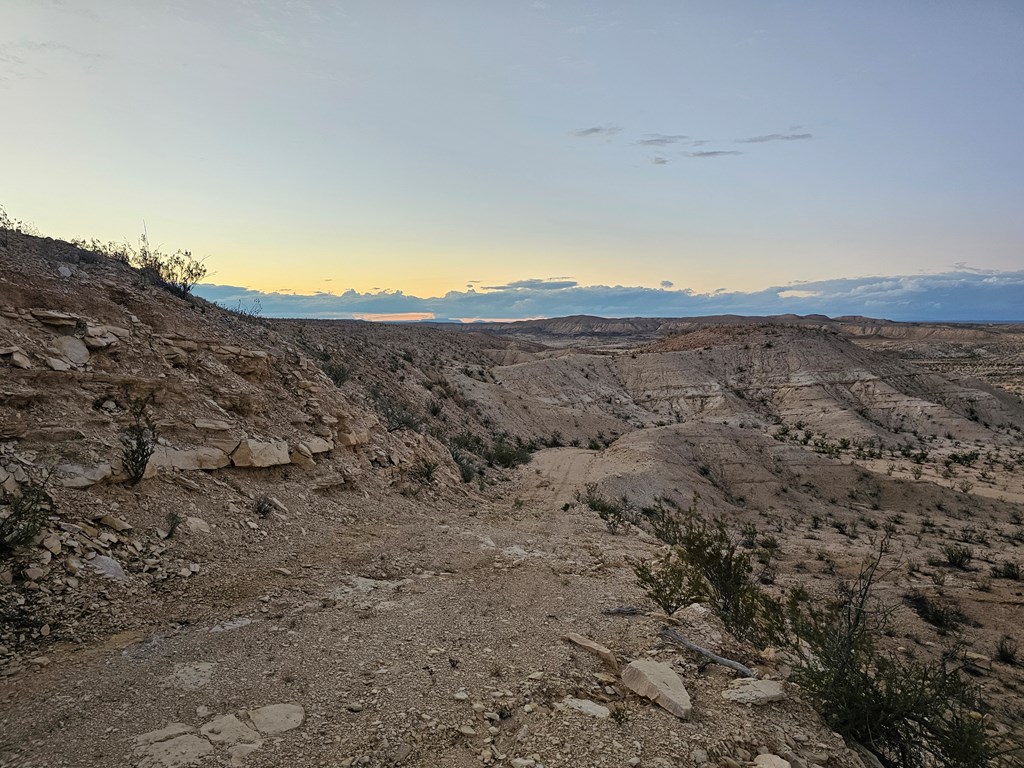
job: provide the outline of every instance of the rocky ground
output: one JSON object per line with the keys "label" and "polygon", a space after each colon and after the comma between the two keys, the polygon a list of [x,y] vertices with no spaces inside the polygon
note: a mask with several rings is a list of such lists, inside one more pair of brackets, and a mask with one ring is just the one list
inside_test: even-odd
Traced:
{"label": "rocky ground", "polygon": [[[172,296],[123,264],[61,242],[10,234],[0,246],[0,479],[10,495],[46,482],[46,523],[25,547],[0,558],[0,766],[366,765],[453,766],[870,766],[824,725],[791,682],[786,654],[740,643],[700,604],[660,620],[638,586],[627,558],[648,559],[661,549],[646,525],[625,525],[615,533],[575,495],[588,487],[635,510],[660,502],[723,519],[758,552],[771,549],[771,590],[803,585],[823,595],[872,551],[884,526],[895,542],[882,591],[897,612],[890,647],[909,656],[937,654],[951,631],[926,622],[907,599],[920,593],[962,611],[960,633],[991,710],[980,714],[995,735],[1018,730],[1024,668],[998,659],[998,642],[1018,639],[1024,594],[1018,571],[1024,539],[1024,409],[1014,368],[994,364],[1020,355],[1018,329],[890,324],[856,317],[614,321],[589,318],[457,329],[319,321],[267,321]],[[131,484],[121,444],[141,415],[151,420],[160,440],[139,483]],[[658,638],[668,620],[695,643],[755,669],[757,682]],[[500,458],[518,441],[532,461],[516,466]],[[951,545],[970,550],[968,561],[954,566],[944,554]],[[943,362],[959,358],[989,362],[960,369]],[[640,607],[640,614],[605,613],[622,605]]]}

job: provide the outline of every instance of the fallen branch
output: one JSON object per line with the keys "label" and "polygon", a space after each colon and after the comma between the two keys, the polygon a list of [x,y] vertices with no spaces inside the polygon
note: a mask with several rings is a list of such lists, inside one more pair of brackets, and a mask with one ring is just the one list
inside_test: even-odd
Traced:
{"label": "fallen branch", "polygon": [[704,656],[714,662],[737,671],[742,677],[756,678],[757,674],[749,668],[738,662],[717,655],[689,641],[671,628],[665,627],[659,633],[660,637]]}
{"label": "fallen branch", "polygon": [[601,612],[605,615],[624,615],[628,616],[639,615],[646,615],[646,612],[638,608],[630,606],[620,606],[606,609]]}

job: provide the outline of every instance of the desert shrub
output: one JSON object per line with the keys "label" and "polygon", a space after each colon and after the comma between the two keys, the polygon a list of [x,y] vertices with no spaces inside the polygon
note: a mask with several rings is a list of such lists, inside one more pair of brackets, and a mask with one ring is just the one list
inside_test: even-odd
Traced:
{"label": "desert shrub", "polygon": [[409,470],[409,476],[414,480],[425,485],[433,482],[439,463],[431,460],[424,457],[419,459]]}
{"label": "desert shrub", "polygon": [[207,274],[207,267],[200,261],[193,257],[189,251],[177,251],[172,254],[165,254],[149,245],[148,236],[144,233],[140,238],[138,251],[129,247],[127,261],[136,268],[152,283],[170,291],[184,298],[191,294],[193,289]]}
{"label": "desert shrub", "polygon": [[183,516],[176,510],[170,510],[166,516],[166,537],[169,539],[173,537],[184,520]]}
{"label": "desert shrub", "polygon": [[648,562],[632,560],[628,561],[633,568],[638,583],[653,602],[667,614],[671,614],[693,601],[693,593],[691,588],[688,569],[679,561],[679,557],[675,550],[670,550],[666,553]]}
{"label": "desert shrub", "polygon": [[1018,658],[1018,645],[1010,636],[1005,636],[997,643],[995,658],[1000,662],[1009,665],[1016,665]]}
{"label": "desert shrub", "polygon": [[253,510],[256,515],[261,518],[268,518],[274,509],[274,505],[269,496],[262,494],[254,501]]}
{"label": "desert shrub", "polygon": [[349,378],[351,374],[350,368],[343,363],[328,360],[321,367],[324,372],[339,389]]}
{"label": "desert shrub", "polygon": [[374,403],[379,414],[383,417],[387,432],[393,432],[406,429],[414,431],[418,431],[422,423],[422,418],[407,405],[379,391],[372,394]]}
{"label": "desert shrub", "polygon": [[943,546],[943,553],[949,565],[960,569],[966,569],[973,558],[973,551],[971,547],[957,544]]}
{"label": "desert shrub", "polygon": [[[655,600],[650,588],[656,583],[672,585],[681,600],[709,603],[732,633],[742,638],[762,640],[774,637],[782,623],[780,614],[781,605],[761,591],[756,580],[751,556],[735,541],[721,521],[708,522],[690,513],[683,521],[661,522],[657,535],[672,545],[672,556],[655,563],[655,567],[635,561],[631,563],[640,583]],[[656,582],[648,575],[653,573]]]}
{"label": "desert shrub", "polygon": [[500,435],[494,439],[490,448],[485,451],[485,458],[489,464],[509,468],[531,462],[530,447],[519,438],[512,442],[504,436]]}
{"label": "desert shrub", "polygon": [[609,531],[614,534],[618,532],[619,528],[635,521],[625,498],[619,501],[608,499],[600,495],[595,484],[587,484],[583,493],[577,491],[575,495],[577,502],[585,504],[589,509],[597,512],[599,516],[605,523]]}
{"label": "desert shrub", "polygon": [[968,621],[966,616],[955,603],[933,597],[921,592],[915,591],[904,597],[905,603],[913,609],[921,619],[937,628],[942,634],[956,629]]}
{"label": "desert shrub", "polygon": [[1022,579],[1022,571],[1021,567],[1018,563],[1011,561],[1005,561],[991,566],[991,572],[994,577],[1018,581]]}
{"label": "desert shrub", "polygon": [[469,483],[479,474],[480,470],[476,463],[474,462],[471,454],[453,444],[449,446],[449,450],[453,459],[458,467],[461,479],[465,483]]}
{"label": "desert shrub", "polygon": [[149,398],[133,400],[130,407],[133,422],[121,436],[122,450],[121,455],[122,467],[128,478],[130,485],[135,485],[143,479],[148,463],[156,448],[158,436],[157,428],[148,413]]}
{"label": "desert shrub", "polygon": [[42,480],[29,482],[21,486],[18,493],[10,493],[5,490],[0,491],[0,505],[6,508],[0,517],[0,558],[8,557],[21,547],[31,542],[41,530],[48,516],[54,510],[53,500],[45,490],[49,480],[48,474]]}
{"label": "desert shrub", "polygon": [[792,677],[808,695],[827,723],[844,737],[864,745],[883,765],[913,768],[941,765],[953,768],[981,768],[990,764],[998,751],[977,713],[982,707],[978,689],[964,674],[957,660],[962,654],[948,653],[935,660],[905,659],[879,648],[875,640],[887,629],[891,610],[875,599],[874,590],[885,548],[885,542],[852,581],[839,584],[833,599],[823,603],[797,599],[791,600],[789,614],[793,635],[798,641],[792,646],[801,659]]}

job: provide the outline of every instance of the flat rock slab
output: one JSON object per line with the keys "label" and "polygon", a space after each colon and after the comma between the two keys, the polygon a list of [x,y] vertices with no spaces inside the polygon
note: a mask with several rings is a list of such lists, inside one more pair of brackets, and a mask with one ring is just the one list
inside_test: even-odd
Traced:
{"label": "flat rock slab", "polygon": [[214,749],[210,742],[194,734],[189,733],[143,746],[136,750],[138,760],[137,764],[139,768],[183,768],[197,764],[203,758],[213,753]]}
{"label": "flat rock slab", "polygon": [[625,685],[637,694],[653,701],[671,713],[682,719],[688,719],[692,709],[689,695],[680,677],[666,664],[648,659],[638,659],[626,666],[622,673],[622,680]]}
{"label": "flat rock slab", "polygon": [[722,698],[743,704],[760,705],[785,699],[786,694],[783,682],[774,680],[738,679],[731,683],[727,689],[722,692]]}
{"label": "flat rock slab", "polygon": [[568,707],[593,717],[602,718],[606,718],[610,716],[610,710],[606,707],[591,700],[568,697],[562,702]]}
{"label": "flat rock slab", "polygon": [[213,743],[224,743],[228,745],[245,744],[259,746],[262,742],[260,734],[255,730],[246,725],[233,714],[229,714],[215,719],[201,726],[200,732]]}
{"label": "flat rock slab", "polygon": [[764,768],[791,768],[790,762],[774,754],[761,754],[754,758],[754,765]]}
{"label": "flat rock slab", "polygon": [[195,690],[204,686],[210,681],[215,664],[211,662],[200,662],[191,664],[176,664],[173,674],[168,677],[167,682],[174,687],[185,690]]}
{"label": "flat rock slab", "polygon": [[275,734],[284,732],[300,727],[304,719],[304,710],[302,706],[291,704],[276,704],[266,706],[253,710],[249,710],[248,714],[253,726],[263,734]]}

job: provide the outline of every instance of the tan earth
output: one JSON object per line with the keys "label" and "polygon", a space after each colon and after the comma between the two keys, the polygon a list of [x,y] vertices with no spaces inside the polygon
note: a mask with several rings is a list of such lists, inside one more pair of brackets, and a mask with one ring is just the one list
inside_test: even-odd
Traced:
{"label": "tan earth", "polygon": [[[261,319],[172,295],[121,263],[62,242],[0,231],[0,484],[12,495],[45,480],[54,508],[28,546],[0,558],[0,766],[514,766],[871,766],[826,726],[787,677],[787,655],[738,642],[706,607],[694,603],[673,615],[675,628],[695,644],[754,669],[756,682],[658,637],[666,623],[637,584],[628,558],[649,559],[663,548],[642,516],[613,532],[576,494],[596,493],[639,511],[662,503],[723,520],[754,547],[773,549],[766,590],[802,585],[822,595],[872,551],[883,526],[894,532],[883,594],[896,609],[892,648],[929,658],[948,640],[904,601],[915,591],[960,606],[971,668],[987,697],[986,723],[993,734],[1019,732],[1024,669],[993,658],[1000,638],[1021,638],[1024,586],[995,568],[1024,561],[1024,327],[899,324],[860,318],[563,319],[465,327]],[[160,436],[143,480],[129,484],[121,444],[142,404]],[[529,463],[507,468],[487,456],[495,441],[513,453],[517,437],[532,450]],[[944,546],[969,546],[972,558],[962,569],[943,562]]]}

